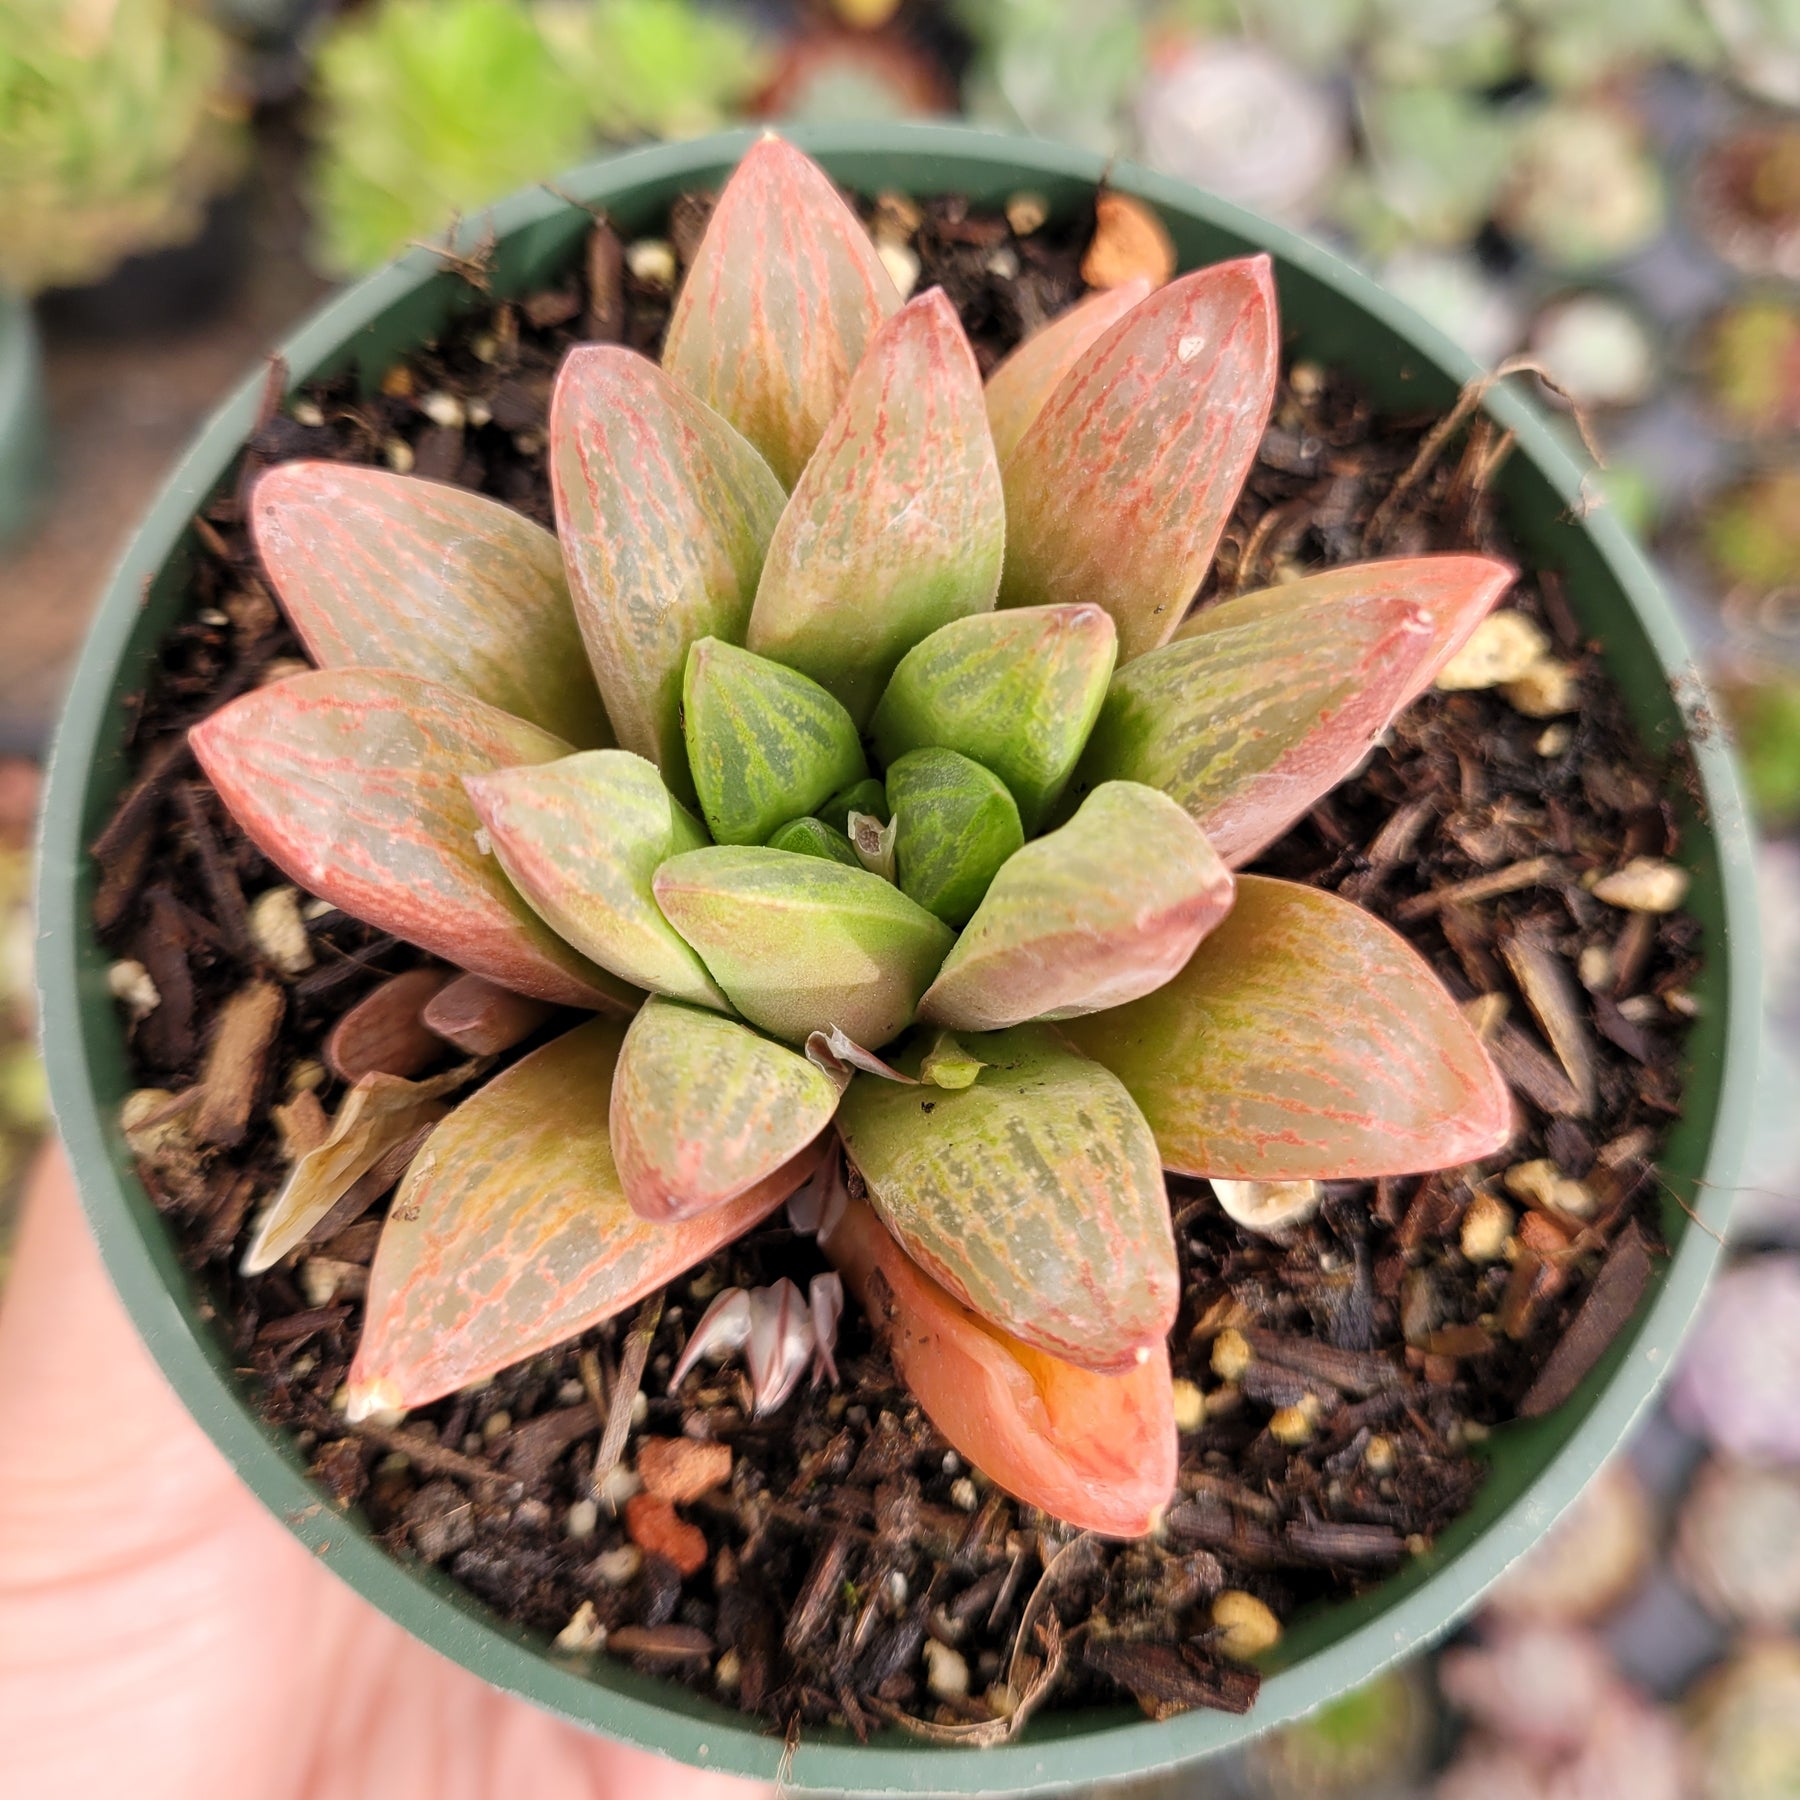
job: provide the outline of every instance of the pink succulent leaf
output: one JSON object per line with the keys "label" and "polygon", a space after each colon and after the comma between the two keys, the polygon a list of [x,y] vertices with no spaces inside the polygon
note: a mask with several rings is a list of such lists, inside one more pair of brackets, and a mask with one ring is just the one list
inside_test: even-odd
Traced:
{"label": "pink succulent leaf", "polygon": [[772,1287],[753,1289],[750,1295],[750,1330],[747,1354],[753,1397],[753,1417],[759,1418],[778,1409],[795,1390],[814,1357],[815,1341],[810,1312],[796,1285],[784,1277]]}
{"label": "pink succulent leaf", "polygon": [[992,609],[998,587],[1006,529],[1000,478],[990,439],[976,364],[954,309],[939,288],[911,300],[876,333],[811,461],[801,476],[771,540],[749,625],[749,648],[804,672],[837,696],[860,726],[865,725],[897,663],[910,648],[950,620]]}
{"label": "pink succulent leaf", "polygon": [[1327,604],[1352,605],[1371,600],[1395,600],[1411,606],[1428,624],[1431,648],[1411,665],[1410,678],[1400,703],[1403,707],[1422,694],[1517,578],[1515,569],[1498,559],[1477,555],[1445,554],[1380,560],[1336,568],[1204,608],[1191,615],[1176,634],[1176,641],[1207,634],[1214,614],[1229,606],[1240,624]]}
{"label": "pink succulent leaf", "polygon": [[1120,664],[1168,641],[1197,592],[1257,451],[1274,398],[1279,343],[1270,259],[1260,256],[1219,264],[1179,278],[1143,301],[1080,355],[1003,466],[1008,545],[1001,606],[1094,602],[1104,607],[1118,624]]}
{"label": "pink succulent leaf", "polygon": [[954,938],[949,929],[881,877],[833,861],[764,847],[713,846],[671,858],[656,873],[652,890],[665,915],[698,953],[744,1019],[786,1042],[802,1046],[813,1032],[839,1027],[856,1043],[882,1047],[906,1028]]}
{"label": "pink succulent leaf", "polygon": [[618,1177],[607,1130],[605,1102],[625,1032],[619,1021],[597,1018],[528,1055],[477,1091],[434,1131],[415,1160],[392,1206],[371,1268],[365,1327],[349,1377],[350,1415],[419,1406],[558,1344],[656,1291],[770,1214],[812,1170],[804,1158],[739,1198],[694,1219],[654,1225],[631,1210]]}
{"label": "pink succulent leaf", "polygon": [[614,741],[582,654],[559,545],[552,533],[493,499],[442,483],[346,464],[297,461],[272,468],[259,478],[251,496],[250,523],[256,548],[287,615],[313,660],[325,668],[362,667],[396,669],[453,687],[586,748]]}
{"label": "pink succulent leaf", "polygon": [[1203,834],[1169,796],[1135,782],[1107,782],[1093,790],[1069,824],[1028,844],[1003,865],[918,1006],[921,1019],[956,1030],[992,1031],[1036,1019],[1059,1019],[1122,1005],[1170,981],[1232,905],[1233,878]]}
{"label": "pink succulent leaf", "polygon": [[550,416],[550,473],[558,523],[568,564],[576,619],[620,744],[657,764],[678,799],[694,800],[680,720],[681,686],[689,646],[706,636],[742,643],[766,548],[785,500],[781,484],[753,448],[726,422],[641,355],[614,346],[584,346],[569,354],[555,387]]}
{"label": "pink succulent leaf", "polygon": [[848,1190],[841,1146],[834,1143],[826,1152],[818,1168],[808,1182],[789,1197],[786,1210],[790,1226],[798,1235],[825,1238],[835,1226],[848,1202]]}
{"label": "pink succulent leaf", "polygon": [[698,957],[664,917],[651,892],[655,870],[671,856],[706,844],[703,827],[673,798],[653,764],[625,750],[587,752],[534,766],[500,770],[466,780],[468,796],[506,877],[552,931],[623,982],[725,1012],[730,1006]]}
{"label": "pink succulent leaf", "polygon": [[557,1004],[630,1010],[637,993],[577,953],[540,920],[477,843],[478,821],[463,785],[465,777],[566,756],[569,745],[541,729],[437,683],[386,670],[342,669],[310,672],[254,690],[214,713],[188,734],[196,756],[233,815],[262,852],[306,891],[469,971],[530,996]]}
{"label": "pink succulent leaf", "polygon": [[717,201],[700,248],[678,295],[665,344],[662,364],[674,378],[731,422],[761,453],[785,486],[793,485],[832,418],[873,333],[901,301],[863,226],[818,165],[783,140],[766,136],[747,152]]}
{"label": "pink succulent leaf", "polygon": [[1100,1375],[1048,1356],[976,1317],[913,1263],[865,1203],[852,1202],[824,1248],[888,1345],[899,1376],[939,1430],[966,1459],[1007,1492],[1074,1527],[1117,1538],[1135,1538],[1151,1531],[1175,1491],[1178,1445],[1167,1344],[1157,1342],[1144,1362],[1122,1376]]}
{"label": "pink succulent leaf", "polygon": [[427,1002],[420,1016],[425,1028],[470,1056],[492,1056],[515,1047],[548,1021],[554,1010],[547,1004],[504,989],[477,976],[461,975],[447,983]]}
{"label": "pink succulent leaf", "polygon": [[1192,632],[1129,663],[1116,672],[1070,789],[1077,797],[1093,783],[1122,779],[1157,787],[1182,806],[1233,868],[1254,858],[1355,770],[1417,685],[1419,672],[1436,654],[1432,617],[1401,596],[1368,595],[1358,599],[1323,598],[1295,605],[1265,606],[1262,595],[1224,602],[1203,611]]}
{"label": "pink succulent leaf", "polygon": [[642,1217],[659,1221],[692,1217],[732,1201],[804,1151],[831,1124],[840,1091],[812,1062],[731,1018],[652,996],[630,1024],[611,1089],[610,1128],[615,1161],[626,1199]]}
{"label": "pink succulent leaf", "polygon": [[716,1363],[722,1362],[748,1344],[751,1327],[750,1294],[742,1288],[728,1287],[718,1294],[695,1327],[669,1380],[668,1389],[673,1394],[687,1374],[703,1358]]}
{"label": "pink succulent leaf", "polygon": [[1060,382],[1084,353],[1101,337],[1150,294],[1153,285],[1147,277],[1136,276],[1115,288],[1093,293],[1033,333],[995,367],[985,383],[985,399],[996,456],[1003,465]]}
{"label": "pink succulent leaf", "polygon": [[986,1066],[965,1089],[921,1091],[863,1077],[854,1081],[839,1110],[839,1126],[849,1157],[866,1184],[870,1202],[911,1259],[962,1304],[1024,1342],[1082,1367],[1115,1374],[1130,1369],[1162,1341],[1174,1323],[1180,1286],[1164,1178],[1151,1130],[1119,1079],[1040,1025],[975,1040]]}
{"label": "pink succulent leaf", "polygon": [[856,1043],[835,1025],[825,1030],[811,1033],[804,1044],[805,1056],[842,1092],[856,1071],[904,1085],[918,1085],[917,1080]]}
{"label": "pink succulent leaf", "polygon": [[1255,1181],[1367,1178],[1451,1167],[1496,1153],[1512,1135],[1512,1106],[1505,1082],[1431,968],[1397,933],[1337,895],[1282,881],[1240,875],[1235,907],[1179,975],[1163,989],[1126,1007],[1070,1022],[1061,1029],[1077,1046],[1120,1076],[1154,1130],[1165,1167],[1189,1175]]}
{"label": "pink succulent leaf", "polygon": [[828,1379],[834,1388],[840,1383],[834,1355],[838,1326],[844,1307],[844,1290],[841,1278],[834,1270],[814,1275],[808,1288],[808,1303],[814,1339],[814,1354],[812,1364],[812,1382],[815,1387],[821,1379]]}

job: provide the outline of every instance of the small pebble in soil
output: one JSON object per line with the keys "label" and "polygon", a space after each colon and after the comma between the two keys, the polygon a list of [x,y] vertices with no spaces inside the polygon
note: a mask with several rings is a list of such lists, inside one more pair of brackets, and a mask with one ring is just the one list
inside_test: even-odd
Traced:
{"label": "small pebble in soil", "polygon": [[966,1698],[970,1685],[970,1671],[966,1660],[959,1651],[932,1638],[926,1638],[924,1652],[927,1668],[927,1684],[931,1693],[941,1700],[951,1701]]}
{"label": "small pebble in soil", "polygon": [[1211,1608],[1211,1621],[1217,1633],[1216,1646],[1221,1654],[1238,1661],[1249,1661],[1273,1648],[1281,1638],[1281,1627],[1272,1610],[1260,1599],[1244,1590],[1228,1589],[1216,1595]]}
{"label": "small pebble in soil", "polygon": [[1630,911],[1657,914],[1673,912],[1684,899],[1690,883],[1688,872],[1680,866],[1659,858],[1640,856],[1629,859],[1618,871],[1595,880],[1591,890],[1595,897],[1609,905]]}

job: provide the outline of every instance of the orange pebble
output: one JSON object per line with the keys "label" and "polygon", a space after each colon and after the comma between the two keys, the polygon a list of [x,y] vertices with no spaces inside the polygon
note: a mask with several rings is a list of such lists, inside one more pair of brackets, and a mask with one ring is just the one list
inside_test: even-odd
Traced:
{"label": "orange pebble", "polygon": [[733,1457],[729,1445],[713,1441],[682,1438],[651,1438],[640,1444],[636,1466],[646,1492],[676,1505],[689,1502],[723,1484],[730,1479]]}
{"label": "orange pebble", "polygon": [[662,1556],[676,1568],[684,1578],[696,1574],[706,1563],[708,1556],[707,1540],[698,1528],[680,1519],[668,1501],[648,1492],[641,1492],[626,1502],[625,1523],[628,1536],[644,1553]]}
{"label": "orange pebble", "polygon": [[1112,289],[1140,275],[1159,287],[1174,275],[1176,263],[1175,247],[1161,219],[1145,204],[1118,193],[1101,193],[1096,202],[1096,228],[1080,267],[1083,278],[1091,288]]}

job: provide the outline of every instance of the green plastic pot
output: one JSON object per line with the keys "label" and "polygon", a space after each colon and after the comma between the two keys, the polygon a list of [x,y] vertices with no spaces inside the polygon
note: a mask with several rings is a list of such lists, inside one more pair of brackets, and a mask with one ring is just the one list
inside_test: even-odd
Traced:
{"label": "green plastic pot", "polygon": [[35,510],[44,486],[45,446],[41,354],[35,318],[27,301],[7,290],[0,288],[0,544],[23,528]]}
{"label": "green plastic pot", "polygon": [[[1299,1618],[1269,1662],[1261,1700],[1246,1719],[1205,1711],[1154,1724],[1124,1706],[1043,1715],[1012,1745],[985,1751],[930,1747],[890,1731],[865,1747],[842,1732],[805,1732],[786,1775],[792,1788],[857,1793],[1010,1792],[1108,1780],[1204,1757],[1323,1703],[1447,1630],[1570,1503],[1627,1432],[1665,1374],[1715,1261],[1749,1118],[1759,999],[1750,832],[1731,761],[1704,712],[1692,651],[1642,553],[1606,511],[1584,506],[1580,473],[1545,420],[1513,390],[1495,389],[1485,410],[1518,441],[1498,485],[1507,520],[1528,564],[1561,572],[1572,607],[1596,637],[1648,743],[1662,750],[1687,741],[1700,779],[1692,796],[1675,795],[1706,948],[1684,1108],[1664,1156],[1670,1257],[1640,1313],[1571,1401],[1553,1416],[1493,1433],[1490,1476],[1476,1505],[1425,1555],[1368,1595]],[[592,1671],[552,1658],[543,1642],[501,1624],[432,1570],[395,1561],[312,1485],[285,1437],[266,1427],[129,1162],[114,1116],[131,1079],[90,916],[94,877],[84,853],[128,777],[120,746],[127,697],[141,682],[154,645],[185,607],[191,515],[228,477],[261,403],[260,370],[218,412],[148,514],[106,596],[75,679],[53,758],[43,842],[40,914],[44,1032],[54,1104],[107,1265],[149,1346],[188,1408],[258,1496],[333,1571],[416,1636],[488,1681],[580,1725],[703,1767],[772,1780],[784,1762],[782,1741],[708,1699],[603,1660]],[[1158,207],[1187,266],[1262,249],[1276,258],[1283,323],[1304,355],[1348,370],[1382,402],[1414,410],[1447,408],[1476,369],[1464,353],[1362,275],[1309,241],[1171,180],[1114,164],[1109,183]],[[864,191],[957,192],[990,204],[1026,187],[1067,211],[1090,201],[1102,162],[1075,149],[950,127],[888,125],[811,127],[793,133],[841,182]],[[751,140],[741,132],[600,161],[495,208],[495,293],[514,293],[562,274],[579,258],[590,217],[570,200],[605,208],[626,232],[657,229],[676,195],[719,183]],[[292,381],[352,368],[367,382],[479,300],[429,253],[413,253],[324,306],[281,350]]]}

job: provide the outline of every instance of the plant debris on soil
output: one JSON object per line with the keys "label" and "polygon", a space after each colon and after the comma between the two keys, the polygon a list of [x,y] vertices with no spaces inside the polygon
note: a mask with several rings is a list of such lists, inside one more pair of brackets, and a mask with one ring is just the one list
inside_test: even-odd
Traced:
{"label": "plant debris on soil", "polygon": [[[1319,1213],[1283,1243],[1245,1234],[1223,1217],[1204,1182],[1169,1178],[1184,1285],[1173,1370],[1205,1395],[1163,1532],[1129,1545],[1079,1535],[993,1489],[937,1436],[852,1308],[837,1349],[840,1385],[805,1388],[773,1417],[753,1421],[745,1375],[704,1367],[667,1391],[685,1336],[721,1287],[808,1280],[824,1261],[780,1213],[645,1308],[396,1423],[348,1426],[337,1408],[386,1198],[418,1137],[362,1180],[301,1251],[254,1279],[237,1271],[252,1217],[344,1092],[322,1049],[343,1014],[422,954],[316,902],[278,939],[252,904],[283,881],[236,828],[186,752],[184,730],[238,693],[299,666],[299,649],[260,579],[244,528],[244,494],[260,469],[295,456],[376,463],[470,486],[552,523],[544,454],[547,399],[563,352],[591,336],[657,351],[671,301],[602,221],[566,283],[477,311],[362,395],[348,378],[312,384],[284,405],[277,378],[234,485],[204,509],[189,615],[169,634],[129,727],[135,776],[95,844],[97,927],[114,955],[138,1082],[132,1138],[142,1169],[269,1421],[294,1433],[317,1483],[400,1556],[435,1564],[501,1615],[576,1657],[618,1656],[709,1692],[784,1731],[841,1721],[863,1735],[888,1720],[944,1742],[997,1742],[1044,1700],[1064,1707],[1129,1695],[1154,1717],[1196,1706],[1248,1708],[1258,1676],[1220,1652],[1212,1598],[1245,1589],[1281,1616],[1379,1581],[1425,1549],[1475,1498],[1488,1428],[1560,1404],[1632,1313],[1660,1252],[1655,1155],[1681,1100],[1681,1044],[1699,929],[1687,915],[1616,910],[1589,891],[1595,876],[1678,849],[1667,793],[1684,774],[1649,757],[1552,575],[1525,572],[1507,602],[1537,619],[1578,685],[1574,711],[1529,718],[1495,690],[1426,695],[1373,757],[1256,866],[1348,895],[1407,935],[1465,1005],[1517,1095],[1521,1132],[1494,1163],[1415,1178],[1329,1184]],[[1207,591],[1227,594],[1369,555],[1476,549],[1508,552],[1487,486],[1508,447],[1480,416],[1414,466],[1434,419],[1383,416],[1333,370],[1293,365]],[[1025,333],[1075,300],[1090,221],[1015,233],[1005,216],[889,197],[864,210],[879,238],[905,245],[958,306],[985,371]],[[679,202],[668,235],[684,266],[705,223],[705,201]],[[452,1066],[462,1053],[411,1033],[411,1069]],[[559,1014],[510,1055],[566,1026]]]}

